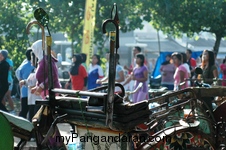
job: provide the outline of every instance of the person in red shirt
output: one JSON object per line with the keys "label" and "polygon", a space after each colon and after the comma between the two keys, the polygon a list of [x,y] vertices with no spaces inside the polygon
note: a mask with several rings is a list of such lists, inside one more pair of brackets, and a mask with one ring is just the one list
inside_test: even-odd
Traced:
{"label": "person in red shirt", "polygon": [[[191,57],[192,53],[192,50],[188,49],[186,50],[187,62],[187,63],[189,66],[191,74],[190,79],[192,79],[195,74],[195,70],[196,66],[197,66],[196,61],[195,59]],[[192,87],[194,84],[192,80],[190,82]]]}
{"label": "person in red shirt", "polygon": [[82,64],[82,59],[81,55],[77,54],[75,54],[74,56],[73,54],[72,62],[73,62],[71,67],[69,71],[70,78],[69,82],[65,85],[66,90],[71,82],[72,85],[72,89],[75,90],[81,90],[83,91],[87,89],[86,87],[87,81],[87,72],[85,68]]}
{"label": "person in red shirt", "polygon": [[195,59],[191,57],[192,53],[193,52],[189,49],[187,49],[186,52],[187,58],[187,62],[190,68],[191,74],[192,77],[194,75],[194,71],[196,67],[196,60]]}

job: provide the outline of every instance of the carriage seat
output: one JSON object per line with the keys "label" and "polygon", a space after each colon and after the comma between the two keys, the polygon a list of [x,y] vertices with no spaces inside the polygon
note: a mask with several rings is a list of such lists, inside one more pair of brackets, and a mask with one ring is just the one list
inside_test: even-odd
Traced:
{"label": "carriage seat", "polygon": [[150,114],[153,113],[149,110],[148,106],[148,102],[145,100],[137,103],[115,103],[114,108],[114,116],[115,116],[114,120],[118,122],[127,124],[132,122],[136,122],[140,120],[144,120],[148,119]]}
{"label": "carriage seat", "polygon": [[32,131],[34,127],[32,123],[28,120],[22,117],[16,116],[6,112],[0,110],[0,114],[1,113],[7,118],[9,122],[22,129],[30,132]]}
{"label": "carriage seat", "polygon": [[[106,99],[104,100],[101,98],[94,98],[88,99],[90,100],[80,98],[78,99],[74,97],[67,97],[57,96],[56,98],[56,102],[58,113],[62,114],[66,113],[69,115],[74,116],[78,115],[77,119],[83,112],[87,118],[87,120],[101,120],[105,122],[105,112],[108,110],[105,110],[104,103],[103,101],[106,101]],[[113,115],[114,121],[119,123],[126,124],[131,124],[131,126],[137,123],[141,123],[140,120],[148,120],[149,117],[151,113],[148,106],[148,101],[145,100],[134,104],[120,102],[120,100],[117,100],[117,103],[115,100],[114,106],[114,110]]]}
{"label": "carriage seat", "polygon": [[[84,98],[85,99],[81,98],[69,97],[56,96],[56,100],[57,100],[55,104],[59,106],[57,107],[63,108],[75,110],[85,110],[89,112],[100,112],[104,113],[104,106],[103,101],[105,101],[101,98],[93,98],[88,100]],[[119,101],[114,103],[114,114],[118,116],[127,116],[129,115],[138,113],[140,111],[149,111],[148,104],[149,103],[145,100],[137,103],[124,103]]]}
{"label": "carriage seat", "polygon": [[135,113],[140,111],[141,110],[148,110],[148,103],[145,99],[144,101],[141,101],[137,103],[115,103],[114,108],[114,114],[121,115],[127,115]]}

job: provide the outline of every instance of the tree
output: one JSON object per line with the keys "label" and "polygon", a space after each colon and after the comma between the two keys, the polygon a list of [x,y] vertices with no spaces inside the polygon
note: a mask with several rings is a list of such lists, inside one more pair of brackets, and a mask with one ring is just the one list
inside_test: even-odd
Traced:
{"label": "tree", "polygon": [[[53,27],[55,31],[61,31],[67,34],[69,39],[72,42],[71,47],[74,52],[80,52],[81,48],[83,33],[83,27],[84,19],[83,21],[84,16],[85,2],[84,0],[80,0],[72,1],[70,0],[60,1],[51,0],[49,1],[51,10],[50,14],[52,17],[52,27]],[[73,42],[76,41],[77,41],[77,43],[76,47],[74,47]]]}
{"label": "tree", "polygon": [[221,39],[226,35],[226,20],[225,22],[226,14],[226,1],[224,0],[167,0],[147,0],[139,9],[143,9],[147,7],[145,4],[149,4],[150,8],[149,9],[151,13],[151,17],[153,25],[156,29],[160,29],[164,32],[176,36],[180,36],[185,32],[190,38],[196,33],[198,33],[202,31],[206,31],[214,34],[216,38],[215,45],[212,47],[217,54],[219,49]]}
{"label": "tree", "polygon": [[[85,0],[66,0],[62,1],[58,0],[50,0],[48,1],[36,2],[32,2],[33,6],[35,4],[37,5],[34,7],[39,7],[44,6],[44,8],[50,16],[50,26],[52,30],[57,31],[65,32],[68,36],[71,41],[77,41],[78,43],[76,46],[76,52],[81,52],[83,33],[84,18],[85,8]],[[95,43],[98,47],[99,53],[102,54],[103,52],[103,48],[107,38],[108,37],[104,38],[102,31],[101,25],[105,19],[109,19],[111,15],[111,10],[114,3],[116,3],[118,7],[121,31],[124,32],[131,31],[137,28],[141,28],[144,26],[141,24],[142,20],[140,17],[141,12],[138,8],[138,0],[103,0],[100,2],[97,0],[96,13],[96,22],[94,35],[95,37],[94,45]],[[113,29],[110,26],[109,29]],[[71,49],[74,49],[73,45]]]}
{"label": "tree", "polygon": [[[76,46],[76,51],[80,52],[82,43],[84,18],[85,0],[66,0],[62,1],[58,0],[39,0],[41,1],[27,0],[20,1],[14,0],[0,0],[0,5],[1,10],[0,19],[0,40],[1,48],[7,49],[9,51],[9,55],[14,62],[16,68],[18,67],[25,57],[24,53],[30,45],[29,39],[26,33],[26,25],[33,19],[33,13],[36,8],[41,7],[46,10],[50,17],[50,22],[49,26],[51,31],[55,32],[59,32],[59,31],[67,33],[68,37],[71,41],[77,41],[78,43]],[[101,27],[102,21],[110,17],[110,11],[114,2],[118,3],[118,8],[120,17],[120,21],[121,31],[125,32],[130,31],[138,27],[142,27],[140,16],[135,13],[140,11],[136,7],[136,0],[128,0],[120,1],[122,0],[112,1],[114,0],[109,1],[103,0],[101,3],[97,1],[96,21],[95,32],[95,44],[102,48],[104,44],[104,40]]]}
{"label": "tree", "polygon": [[22,1],[12,0],[0,0],[0,8],[1,12],[0,17],[0,39],[1,49],[7,49],[9,53],[9,55],[14,62],[15,68],[17,68],[23,60],[25,57],[25,52],[28,46],[29,42],[28,37],[26,33],[26,26],[29,21],[28,21],[31,16],[28,12],[29,7],[26,3],[26,0]]}
{"label": "tree", "polygon": [[[101,49],[105,46],[104,45],[108,38],[108,34],[107,36],[103,36],[101,25],[105,19],[110,19],[111,15],[111,10],[114,3],[118,4],[117,5],[118,12],[119,18],[120,23],[119,24],[121,33],[122,32],[127,32],[135,30],[137,28],[143,28],[141,15],[141,11],[138,7],[139,1],[137,0],[107,0],[97,4],[96,22],[95,39],[95,44],[98,45],[98,48]],[[110,31],[114,31],[114,26],[112,25],[113,26],[109,25],[107,30]]]}

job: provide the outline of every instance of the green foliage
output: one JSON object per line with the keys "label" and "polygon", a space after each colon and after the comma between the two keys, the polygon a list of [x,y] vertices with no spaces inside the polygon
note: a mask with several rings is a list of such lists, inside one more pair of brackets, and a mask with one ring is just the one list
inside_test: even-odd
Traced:
{"label": "green foliage", "polygon": [[[226,11],[226,2],[223,0],[147,0],[145,4],[149,3],[149,10],[151,13],[152,24],[156,29],[160,29],[166,33],[176,36],[181,36],[185,32],[190,38],[196,33],[203,31],[211,32],[211,33],[215,34],[216,38],[216,42],[214,48],[217,53],[219,48],[219,43],[222,37],[224,37],[226,33],[226,23],[225,19]],[[139,9],[147,8],[143,4]]]}
{"label": "green foliage", "polygon": [[[40,3],[34,2],[33,8],[38,7],[45,4],[44,10],[46,10],[50,17],[50,28],[54,31],[58,31],[65,32],[68,36],[69,40],[73,41],[77,41],[78,43],[75,47],[71,46],[74,52],[81,52],[82,45],[83,29],[84,22],[85,4],[86,0],[66,0],[62,1],[56,0],[51,0]],[[133,30],[136,28],[142,28],[143,26],[141,23],[142,21],[140,17],[141,11],[137,8],[139,0],[107,0],[109,1],[103,0],[101,1],[97,0],[96,12],[95,33],[94,31],[95,39],[94,44],[98,45],[98,54],[104,54],[105,50],[104,49],[104,45],[108,38],[106,35],[104,38],[102,31],[102,24],[105,19],[109,19],[111,16],[111,10],[114,3],[116,3],[118,7],[121,31],[125,32]],[[109,30],[116,30],[112,27],[108,27]]]}
{"label": "green foliage", "polygon": [[[226,32],[226,0],[146,0],[97,0],[96,12],[95,33],[94,31],[95,39],[94,43],[98,48],[98,53],[102,58],[106,51],[105,46],[106,42],[108,42],[108,35],[103,35],[102,30],[102,24],[105,19],[109,19],[111,16],[111,10],[114,3],[118,4],[117,5],[120,23],[120,31],[124,32],[131,31],[137,28],[143,28],[142,19],[151,22],[156,29],[160,29],[166,33],[175,36],[180,36],[184,33],[191,37],[196,33],[203,31],[207,31],[215,34],[217,40],[213,50],[218,51],[221,38],[225,36]],[[0,40],[1,48],[9,49],[9,55],[13,60],[16,67],[20,64],[25,57],[24,52],[30,45],[25,31],[27,23],[33,19],[33,13],[36,8],[41,7],[49,14],[49,20],[50,18],[49,27],[52,32],[62,32],[66,33],[71,41],[76,41],[79,43],[75,46],[71,46],[74,52],[81,52],[82,44],[84,19],[85,7],[85,0],[39,0],[41,1],[27,0],[20,1],[12,0],[0,0],[1,13],[0,16]],[[108,24],[107,29],[108,32],[114,30],[114,26]]]}
{"label": "green foliage", "polygon": [[104,74],[106,71],[106,66],[107,60],[104,56],[102,59],[101,57],[101,69],[102,67]]}
{"label": "green foliage", "polygon": [[[60,31],[66,33],[68,36],[69,40],[79,42],[76,46],[71,46],[74,52],[81,52],[82,45],[83,29],[84,22],[85,4],[86,0],[66,0],[62,1],[58,0],[47,0],[49,1],[41,0],[40,1],[28,0],[19,1],[13,0],[0,0],[1,13],[0,16],[0,40],[1,48],[5,48],[9,51],[9,55],[13,60],[15,65],[15,69],[19,66],[25,57],[24,53],[31,43],[29,43],[28,36],[26,33],[26,25],[33,19],[33,11],[39,7],[42,7],[49,15],[50,20],[49,25],[51,32],[58,32]],[[137,7],[140,5],[138,0],[110,0],[106,1],[106,0],[101,1],[97,0],[96,13],[96,22],[94,31],[95,39],[94,44],[98,45],[98,52],[101,56],[105,54],[106,50],[104,47],[105,43],[108,42],[108,36],[103,36],[102,29],[101,27],[104,20],[111,17],[111,10],[114,3],[117,3],[119,15],[120,23],[120,30],[124,32],[133,30],[138,27],[142,28],[141,19],[141,10]],[[108,31],[115,30],[113,26],[108,26]]]}
{"label": "green foliage", "polygon": [[0,39],[1,49],[7,49],[9,53],[9,57],[14,61],[15,69],[17,68],[25,57],[25,51],[27,48],[28,43],[29,45],[28,38],[28,37],[25,31],[26,31],[26,26],[28,22],[29,19],[30,21],[30,14],[26,13],[29,8],[30,7],[26,5],[26,1],[4,0],[0,0],[1,13],[0,14]]}
{"label": "green foliage", "polygon": [[[113,0],[109,1],[105,1],[97,4],[96,20],[95,37],[95,44],[98,45],[98,49],[101,55],[102,54],[104,53],[104,45],[107,41],[108,43],[108,35],[104,36],[103,35],[101,26],[104,20],[107,19],[111,19],[111,10],[114,3],[118,4],[117,5],[118,12],[119,18],[120,24],[119,22],[120,30],[120,31],[124,32],[131,31],[137,28],[142,28],[143,26],[141,23],[142,21],[140,17],[142,13],[141,14],[141,10],[137,7],[140,2],[136,0]],[[113,26],[109,25],[108,24],[107,32],[114,30],[115,30]]]}

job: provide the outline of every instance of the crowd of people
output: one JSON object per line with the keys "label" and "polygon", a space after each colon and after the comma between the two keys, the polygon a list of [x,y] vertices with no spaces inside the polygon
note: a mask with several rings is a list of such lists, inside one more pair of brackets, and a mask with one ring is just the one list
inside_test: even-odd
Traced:
{"label": "crowd of people", "polygon": [[[48,95],[48,60],[42,48],[42,40],[38,40],[32,44],[25,53],[26,58],[16,70],[15,75],[19,81],[20,89],[20,93],[21,109],[18,115],[31,120],[34,115],[38,110],[40,106],[35,105],[35,101],[39,99],[45,99],[46,95]],[[192,51],[188,49],[185,53],[178,53],[176,52],[171,55],[166,55],[166,61],[161,64],[160,73],[161,71],[161,86],[166,87],[170,90],[174,90],[175,91],[186,88],[190,86],[194,86],[193,78],[202,78],[205,83],[212,84],[213,82],[212,78],[218,78],[219,74],[217,66],[215,63],[215,56],[212,50],[204,50],[200,57],[201,63],[197,64],[195,59],[191,57],[192,55]],[[72,63],[69,70],[67,70],[69,81],[62,87],[59,79],[60,73],[58,61],[62,61],[57,56],[52,53],[51,61],[53,82],[54,88],[61,88],[84,91],[93,89],[108,81],[109,64],[107,61],[105,72],[101,65],[101,60],[99,54],[95,54],[92,56],[92,60],[88,68],[86,65],[86,54],[82,53],[74,54],[72,57]],[[149,75],[150,69],[147,60],[140,47],[133,47],[133,58],[130,67],[120,65],[120,54],[115,54],[116,66],[115,82],[120,83],[126,88],[124,89],[132,91],[137,88],[140,83],[144,84],[131,98],[131,102],[136,103],[149,98],[148,89],[149,91]],[[0,110],[10,112],[15,114],[13,102],[11,95],[13,81],[12,76],[13,66],[13,62],[9,59],[7,50],[0,50],[0,68],[2,72],[0,75]],[[226,60],[224,59],[222,64],[219,67],[223,75],[223,79],[226,79]],[[199,77],[195,73],[195,68],[200,66],[203,70],[203,74]],[[11,110],[7,110],[5,106],[5,101],[7,100]],[[121,92],[120,88],[116,87],[114,92]],[[109,61],[109,52],[106,55],[106,60]],[[223,81],[221,85],[226,86],[226,81]]]}
{"label": "crowd of people", "polygon": [[[212,85],[214,80],[212,79],[217,79],[219,78],[219,74],[222,73],[223,77],[222,86],[226,86],[224,79],[226,79],[226,71],[225,58],[223,61],[218,70],[218,66],[216,63],[216,57],[213,51],[209,50],[204,50],[202,54],[200,55],[201,63],[197,64],[195,59],[191,57],[192,53],[191,49],[187,49],[185,53],[180,53],[176,52],[171,55],[167,55],[166,57],[166,61],[161,64],[161,66],[160,70],[162,78],[161,83],[162,86],[166,87],[170,90],[174,90],[175,91],[186,88],[191,86],[195,86],[194,82],[195,81],[191,79],[203,79],[203,82]],[[195,69],[196,67],[200,67],[203,71],[203,73],[198,75],[195,74]],[[220,68],[220,72],[218,71]]]}
{"label": "crowd of people", "polygon": [[[48,94],[48,61],[48,57],[42,48],[42,40],[38,40],[31,45],[31,47],[26,50],[25,54],[26,58],[15,71],[15,76],[19,82],[20,92],[20,100],[21,104],[20,111],[18,115],[31,121],[34,115],[38,110],[41,106],[35,105],[36,100],[46,99],[45,98]],[[99,54],[95,54],[92,56],[92,60],[88,68],[86,65],[86,54],[74,54],[72,57],[72,61],[69,71],[68,69],[69,80],[66,84],[62,86],[59,79],[60,72],[58,60],[61,61],[53,52],[51,55],[53,84],[55,88],[61,88],[84,91],[93,89],[108,81],[109,64],[107,62],[105,72],[101,65],[101,60]],[[118,54],[115,55],[116,63],[116,69],[115,82],[120,83],[125,86],[132,82],[133,82],[135,89],[141,81],[143,84],[142,88],[132,97],[134,103],[141,101],[148,98],[148,69],[145,58],[144,54],[142,54],[140,47],[134,47],[133,51],[134,55],[133,61],[130,67],[120,65],[120,55]],[[0,99],[1,101],[0,106],[0,110],[6,111],[16,115],[15,112],[13,101],[11,97],[11,93],[13,85],[13,62],[9,59],[7,50],[0,50],[0,67],[2,71],[0,75]],[[121,92],[121,88],[116,87],[114,92]],[[109,61],[109,53],[106,53],[106,60]],[[10,108],[6,108],[6,101],[8,102]],[[126,71],[129,71],[129,74],[126,74]]]}
{"label": "crowd of people", "polygon": [[[90,90],[95,88],[99,86],[104,83],[108,82],[109,63],[107,61],[106,65],[105,74],[104,72],[102,66],[101,68],[101,63],[100,56],[96,54],[95,53],[92,57],[92,61],[87,70],[83,64],[86,60],[81,54],[75,54],[72,59],[72,65],[70,69],[69,70],[70,80],[66,83],[64,88],[68,88],[71,83],[71,88],[74,90]],[[134,47],[133,51],[134,55],[134,58],[133,62],[130,67],[124,66],[124,67],[120,65],[120,55],[118,54],[115,55],[116,65],[116,67],[115,82],[120,83],[124,86],[128,85],[132,80],[134,83],[134,87],[132,88],[136,88],[139,84],[142,81],[143,85],[136,94],[134,94],[132,99],[134,103],[141,101],[148,98],[148,69],[145,63],[146,63],[144,54],[141,53],[141,48],[139,47]],[[121,92],[121,89],[119,87],[115,87],[115,92]],[[106,56],[106,60],[109,60],[109,53],[107,53]],[[125,71],[128,70],[129,74],[127,76],[125,72]]]}

